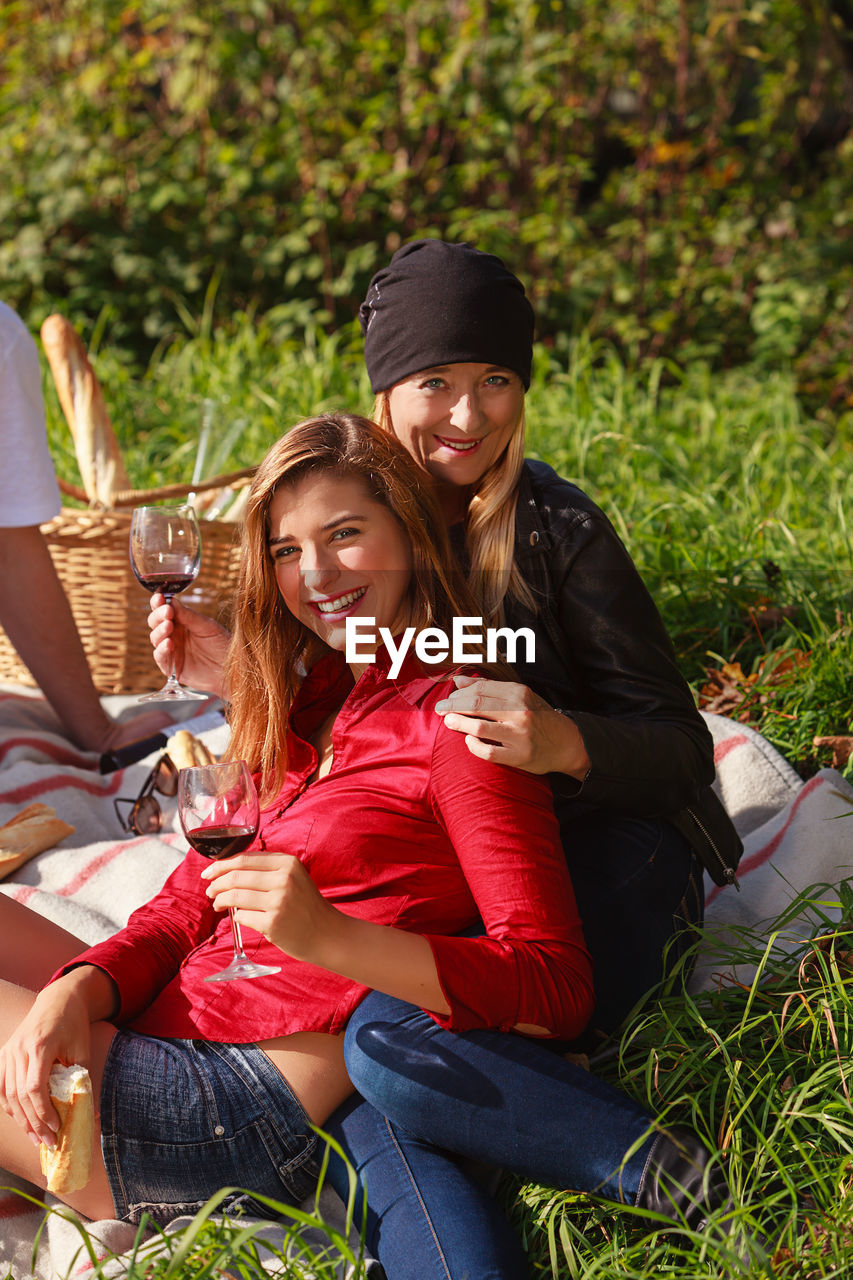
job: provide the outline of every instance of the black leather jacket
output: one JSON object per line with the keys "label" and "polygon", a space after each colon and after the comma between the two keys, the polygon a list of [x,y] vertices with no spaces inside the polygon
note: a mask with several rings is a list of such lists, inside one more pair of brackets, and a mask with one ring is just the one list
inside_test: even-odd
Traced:
{"label": "black leather jacket", "polygon": [[594,810],[667,818],[683,831],[717,883],[731,883],[742,847],[727,814],[710,786],[715,776],[712,739],[676,663],[674,651],[659,614],[628,553],[607,517],[582,490],[561,478],[544,462],[529,460],[524,463],[516,512],[516,559],[538,603],[537,614],[513,602],[507,608],[507,626],[534,628],[536,636],[535,662],[515,661],[518,677],[554,707],[570,715],[578,725],[592,765],[582,784],[560,773],[550,777],[561,827]]}

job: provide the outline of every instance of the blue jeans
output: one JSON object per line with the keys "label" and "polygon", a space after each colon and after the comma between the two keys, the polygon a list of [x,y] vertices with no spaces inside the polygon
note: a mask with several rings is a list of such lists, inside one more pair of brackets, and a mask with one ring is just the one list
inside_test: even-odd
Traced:
{"label": "blue jeans", "polygon": [[[341,1143],[365,1184],[368,1201],[368,1245],[392,1280],[446,1280],[466,1276],[484,1280],[520,1280],[528,1275],[526,1260],[497,1206],[460,1156],[502,1167],[553,1187],[594,1192],[619,1202],[634,1203],[652,1143],[650,1116],[625,1096],[536,1041],[496,1031],[446,1032],[416,1007],[373,992],[352,1015],[345,1037],[347,1069],[362,1098],[337,1111],[327,1127]],[[606,816],[598,812],[571,824],[572,838],[567,857],[593,962],[597,997],[595,1028],[611,1031],[663,977],[691,940],[685,924],[702,922],[702,869],[683,837],[665,820]],[[347,1190],[338,1167],[331,1175],[343,1196]]]}
{"label": "blue jeans", "polygon": [[596,1002],[591,1027],[611,1034],[632,1010],[674,967],[695,939],[687,925],[702,925],[704,906],[703,868],[684,837],[667,821],[596,813],[579,818],[572,826],[562,825],[565,851],[587,945],[592,957]]}
{"label": "blue jeans", "polygon": [[[338,1109],[324,1127],[340,1143],[359,1175],[360,1191],[368,1196],[366,1248],[381,1264],[388,1280],[528,1280],[530,1270],[523,1249],[500,1207],[474,1169],[431,1143],[417,1140],[357,1096]],[[327,1176],[346,1204],[348,1192],[347,1173],[340,1161],[332,1157]],[[363,1199],[356,1204],[356,1223],[361,1221]]]}
{"label": "blue jeans", "polygon": [[[345,1041],[348,1071],[366,1101],[354,1100],[336,1112],[326,1127],[341,1143],[363,1180],[368,1202],[368,1247],[383,1265],[390,1280],[456,1280],[466,1275],[483,1280],[520,1280],[528,1274],[526,1259],[498,1207],[459,1156],[499,1166],[555,1187],[592,1192],[629,1204],[635,1201],[652,1142],[650,1116],[626,1096],[534,1040],[498,1031],[447,1032],[415,1007],[374,992],[350,1019]],[[338,1169],[331,1178],[344,1195]],[[420,1240],[420,1254],[413,1253],[413,1239]]]}

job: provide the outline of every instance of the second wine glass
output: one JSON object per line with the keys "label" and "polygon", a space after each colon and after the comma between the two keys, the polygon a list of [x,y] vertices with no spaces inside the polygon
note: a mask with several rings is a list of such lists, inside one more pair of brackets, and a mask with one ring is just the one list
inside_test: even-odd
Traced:
{"label": "second wine glass", "polygon": [[[178,778],[178,812],[184,833],[191,846],[203,856],[214,859],[225,859],[243,851],[256,839],[259,817],[259,803],[252,776],[245,761],[233,761],[182,769]],[[226,981],[241,978],[249,978],[280,972],[280,967],[260,964],[251,961],[244,953],[240,928],[233,909],[229,907],[234,949],[233,959],[226,969],[207,977],[204,981]]]}
{"label": "second wine glass", "polygon": [[[139,582],[149,593],[161,592],[169,602],[174,595],[188,587],[198,575],[201,557],[201,543],[199,527],[194,509],[188,504],[148,506],[134,508],[130,530],[130,560],[133,571]],[[140,696],[138,702],[190,700],[204,700],[206,695],[191,690],[180,684],[176,676],[173,658],[171,671],[164,686],[155,692]]]}

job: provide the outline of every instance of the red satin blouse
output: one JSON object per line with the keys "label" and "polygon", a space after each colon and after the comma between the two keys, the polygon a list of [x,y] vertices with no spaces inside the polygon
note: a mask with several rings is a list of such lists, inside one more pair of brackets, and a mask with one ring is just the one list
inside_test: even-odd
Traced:
{"label": "red satin blouse", "polygon": [[[593,1006],[591,971],[546,780],[521,771],[483,761],[469,753],[462,735],[446,728],[433,707],[449,692],[447,675],[433,676],[409,660],[396,680],[387,679],[388,663],[380,658],[355,684],[340,654],[323,657],[306,679],[291,717],[289,768],[280,796],[263,814],[257,848],[298,855],[323,895],[345,913],[427,936],[451,1013],[434,1020],[456,1031],[482,1026],[510,1029],[518,1022],[548,1027],[555,1036],[571,1038],[583,1030]],[[248,956],[281,965],[281,973],[245,981],[206,984],[203,978],[227,965],[233,949],[227,915],[214,913],[199,874],[207,861],[191,849],[155,899],[134,913],[122,932],[84,952],[74,963],[95,964],[113,977],[121,996],[119,1023],[151,1035],[246,1043],[302,1030],[340,1032],[368,989],[351,980],[287,956],[253,930],[242,928]],[[333,730],[333,760],[329,774],[307,784],[318,763],[315,749],[305,740],[346,696]],[[456,937],[480,918],[488,936]]]}

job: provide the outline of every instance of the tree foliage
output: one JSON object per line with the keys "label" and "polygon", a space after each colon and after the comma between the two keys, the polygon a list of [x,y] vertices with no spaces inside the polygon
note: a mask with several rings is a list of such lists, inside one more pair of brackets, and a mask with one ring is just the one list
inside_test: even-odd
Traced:
{"label": "tree foliage", "polygon": [[13,0],[0,4],[0,151],[2,162],[0,271],[4,296],[35,322],[53,305],[90,320],[108,308],[113,337],[140,352],[183,324],[193,325],[214,293],[219,311],[276,308],[280,319],[337,326],[351,319],[370,274],[403,241],[422,234],[466,239],[503,255],[531,286],[543,338],[557,341],[583,327],[615,341],[632,357],[664,355],[722,363],[795,361],[804,388],[836,405],[850,397],[849,349],[853,331],[853,6],[845,0],[223,0]]}

